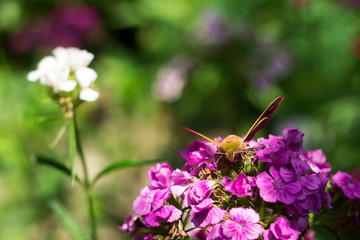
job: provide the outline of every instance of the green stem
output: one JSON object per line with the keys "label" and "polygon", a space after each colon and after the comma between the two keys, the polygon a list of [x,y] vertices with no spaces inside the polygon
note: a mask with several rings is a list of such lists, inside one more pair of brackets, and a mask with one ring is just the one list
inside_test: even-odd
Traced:
{"label": "green stem", "polygon": [[91,240],[97,240],[97,225],[96,221],[95,208],[93,195],[92,190],[92,186],[91,186],[88,174],[87,166],[84,154],[82,147],[80,135],[76,119],[76,113],[74,112],[73,118],[74,124],[74,128],[76,140],[76,147],[80,157],[83,170],[84,178],[84,184],[83,184],[88,200],[89,208],[89,212],[91,224]]}

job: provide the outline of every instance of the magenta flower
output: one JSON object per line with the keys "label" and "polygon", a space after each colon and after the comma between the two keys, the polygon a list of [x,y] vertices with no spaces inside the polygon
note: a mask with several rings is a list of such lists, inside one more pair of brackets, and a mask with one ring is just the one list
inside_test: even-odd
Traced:
{"label": "magenta flower", "polygon": [[258,239],[262,231],[262,227],[259,223],[260,219],[258,214],[251,208],[247,209],[245,208],[239,207],[237,208],[232,208],[229,212],[229,217],[233,220],[226,220],[222,225],[222,231],[223,235],[227,237],[227,239],[237,240]]}
{"label": "magenta flower", "polygon": [[270,229],[264,231],[263,235],[264,239],[265,240],[297,240],[300,233],[299,228],[299,227],[296,223],[292,222],[281,215],[276,222],[275,222],[270,225]]}
{"label": "magenta flower", "polygon": [[208,168],[212,170],[216,170],[215,158],[215,154],[217,151],[217,147],[215,144],[205,141],[194,141],[186,150],[179,152],[179,155],[185,159],[186,159],[186,163],[184,167],[183,166],[183,170],[190,172],[191,174],[195,176],[202,168]]}
{"label": "magenta flower", "polygon": [[142,216],[147,214],[161,207],[162,207],[165,202],[170,196],[170,190],[168,189],[156,190],[152,190],[150,187],[146,186],[141,191],[139,196],[134,200],[133,205],[133,209],[134,213],[135,213]]}
{"label": "magenta flower", "polygon": [[156,227],[161,225],[162,221],[165,221],[169,223],[173,222],[177,220],[181,217],[182,213],[183,212],[172,205],[167,205],[160,208],[158,209],[149,213],[149,214],[144,217],[143,223],[148,227]]}
{"label": "magenta flower", "polygon": [[213,205],[214,201],[209,198],[202,201],[202,202],[197,205],[192,205],[191,207],[192,211],[190,213],[190,219],[194,226],[199,227],[205,227],[219,223],[225,216],[226,211],[223,209],[217,206]]}
{"label": "magenta flower", "polygon": [[212,191],[215,187],[215,182],[211,180],[199,180],[201,181],[196,181],[191,184],[183,186],[172,186],[171,189],[172,193],[177,196],[181,196],[183,199],[183,204],[186,208],[187,207],[191,205],[195,205],[199,203],[203,200],[210,197],[212,193]]}
{"label": "magenta flower", "polygon": [[292,152],[286,147],[282,144],[278,144],[271,147],[268,147],[263,149],[256,152],[256,155],[260,161],[264,162],[268,162],[273,164],[277,166],[281,166],[289,164],[291,160],[292,154]]}
{"label": "magenta flower", "polygon": [[286,182],[298,181],[301,185],[302,186],[301,190],[297,193],[296,198],[296,199],[301,200],[305,199],[307,195],[318,192],[320,183],[320,181],[319,177],[315,174],[307,174],[310,169],[310,168],[307,162],[299,158],[293,158],[291,162],[291,166],[285,167],[281,167],[280,170],[280,175],[282,179]]}
{"label": "magenta flower", "polygon": [[259,174],[256,178],[256,184],[260,191],[260,195],[264,201],[269,202],[273,202],[279,201],[285,204],[290,204],[294,202],[296,198],[296,194],[300,192],[302,188],[301,189],[301,184],[299,181],[295,181],[287,183],[280,177],[280,172],[272,166],[269,169],[271,176],[265,171]]}
{"label": "magenta flower", "polygon": [[209,233],[206,238],[206,240],[222,239],[226,239],[226,238],[222,233],[222,224],[220,223],[215,225],[211,228],[211,229]]}
{"label": "magenta flower", "polygon": [[307,162],[308,162],[311,169],[316,173],[322,172],[326,173],[330,173],[331,169],[331,167],[330,163],[326,162],[326,157],[320,148],[316,150],[309,150],[307,153]]}
{"label": "magenta flower", "polygon": [[208,231],[204,230],[206,229],[200,228],[196,228],[188,232],[189,237],[191,237],[191,239],[196,240],[202,240],[206,239],[206,238],[208,235]]}
{"label": "magenta flower", "polygon": [[252,189],[250,185],[249,186],[249,181],[247,177],[244,173],[240,173],[237,177],[235,181],[231,181],[227,176],[222,179],[221,182],[224,186],[225,191],[228,191],[232,193],[238,197],[252,196]]}
{"label": "magenta flower", "polygon": [[150,235],[146,235],[144,238],[144,240],[155,240],[157,239],[153,237],[152,234],[148,234]]}
{"label": "magenta flower", "polygon": [[283,133],[285,145],[290,149],[295,152],[303,150],[302,144],[304,133],[300,132],[297,127],[287,127],[289,128],[285,128],[282,133]]}
{"label": "magenta flower", "polygon": [[332,184],[336,187],[340,188],[343,192],[345,196],[352,200],[356,198],[360,199],[360,183],[358,180],[351,178],[353,177],[349,174],[341,171],[338,171],[337,173],[333,175],[333,177]]}
{"label": "magenta flower", "polygon": [[212,143],[205,141],[194,141],[194,142],[190,144],[186,150],[179,152],[180,156],[187,160],[186,165],[195,166],[196,166],[205,161],[213,160],[215,158],[215,154],[217,150],[217,146]]}
{"label": "magenta flower", "polygon": [[173,171],[171,167],[168,163],[165,163],[161,164],[159,163],[155,166],[150,168],[148,172],[148,177],[150,181],[150,185],[155,189],[161,188],[160,189],[171,187],[170,186],[170,182],[172,171]]}
{"label": "magenta flower", "polygon": [[119,229],[127,232],[130,233],[132,229],[135,225],[135,222],[138,218],[135,216],[130,214],[125,221],[126,222],[122,225],[118,227]]}

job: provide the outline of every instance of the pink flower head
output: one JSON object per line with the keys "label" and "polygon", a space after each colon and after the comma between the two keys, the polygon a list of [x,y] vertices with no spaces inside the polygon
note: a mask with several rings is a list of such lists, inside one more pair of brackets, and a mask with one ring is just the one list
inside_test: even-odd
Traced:
{"label": "pink flower head", "polygon": [[215,187],[215,182],[211,180],[199,180],[201,181],[196,181],[185,190],[182,195],[183,197],[183,205],[186,207],[193,205],[195,205],[206,199],[210,197],[212,193],[212,191]]}
{"label": "pink flower head", "polygon": [[218,148],[215,144],[205,141],[194,141],[186,150],[179,152],[179,155],[185,159],[186,159],[186,163],[184,167],[182,169],[191,173],[191,175],[196,175],[203,168],[208,168],[212,170],[215,170],[215,153],[217,152],[217,148]]}
{"label": "pink flower head", "polygon": [[258,214],[254,210],[250,208],[246,209],[246,208],[239,207],[237,208],[232,208],[229,212],[229,217],[233,220],[226,220],[222,225],[222,231],[223,235],[227,237],[227,239],[237,240],[258,239],[262,231],[262,228],[259,222],[260,219]]}
{"label": "pink flower head", "polygon": [[180,156],[187,160],[187,161],[186,165],[193,165],[197,166],[198,165],[202,162],[212,160],[214,159],[216,151],[217,151],[217,146],[212,143],[205,141],[194,141],[194,142],[190,144],[186,150],[179,152]]}
{"label": "pink flower head", "polygon": [[300,132],[298,128],[294,127],[288,127],[283,130],[284,141],[286,146],[293,151],[303,151],[303,147],[302,144],[304,133]]}
{"label": "pink flower head", "polygon": [[149,213],[149,214],[145,216],[143,221],[146,226],[149,227],[157,227],[161,225],[162,221],[165,221],[169,223],[173,222],[177,220],[181,217],[182,213],[183,212],[172,205],[167,205],[160,208],[158,209]]}
{"label": "pink flower head", "polygon": [[264,162],[268,162],[273,164],[277,166],[281,166],[289,164],[291,160],[292,154],[292,153],[288,148],[281,144],[279,144],[271,147],[267,147],[256,152],[256,155],[260,161]]}
{"label": "pink flower head", "polygon": [[343,192],[345,196],[352,200],[356,198],[360,199],[360,183],[358,180],[351,178],[353,177],[349,174],[341,171],[338,171],[337,173],[333,175],[333,179],[332,184],[336,187],[340,188]]}
{"label": "pink flower head", "polygon": [[168,163],[162,163],[164,164],[157,163],[156,166],[150,168],[148,172],[148,177],[150,181],[150,185],[154,188],[156,189],[159,188],[166,188],[170,187],[170,182],[172,171],[173,171],[171,167]]}
{"label": "pink flower head", "polygon": [[244,173],[240,173],[237,177],[235,181],[231,181],[228,177],[224,177],[221,181],[224,186],[225,191],[228,191],[232,193],[238,197],[252,196],[252,189],[250,185],[249,186],[249,181],[247,177]]}
{"label": "pink flower head", "polygon": [[134,200],[133,205],[133,209],[134,213],[135,213],[142,216],[147,214],[161,207],[162,207],[165,202],[170,196],[170,189],[154,190],[153,191],[150,187],[146,186],[141,191],[139,196]]}
{"label": "pink flower head", "polygon": [[280,216],[277,221],[276,221],[270,225],[270,229],[266,230],[263,235],[264,236],[264,240],[297,240],[300,233],[299,228],[299,227],[295,222],[291,222],[291,221],[282,216]]}
{"label": "pink flower head", "polygon": [[124,224],[118,227],[120,230],[125,231],[129,233],[130,233],[132,229],[135,225],[135,222],[138,218],[135,216],[130,214],[127,218]]}
{"label": "pink flower head", "polygon": [[260,191],[260,195],[263,200],[267,202],[273,202],[279,201],[285,204],[289,204],[293,203],[296,199],[296,194],[300,192],[302,188],[300,181],[294,181],[287,183],[280,176],[280,172],[274,167],[272,166],[269,168],[271,176],[265,171],[259,174],[256,178],[256,184]]}
{"label": "pink flower head", "polygon": [[199,227],[205,227],[219,223],[225,216],[226,211],[218,206],[212,205],[215,202],[211,199],[209,198],[204,200],[200,203],[201,204],[191,206],[192,210],[190,213],[190,219],[194,226]]}
{"label": "pink flower head", "polygon": [[202,240],[206,239],[206,238],[208,235],[208,231],[204,230],[206,229],[200,228],[196,228],[188,232],[188,235],[192,238],[190,239],[197,240]]}
{"label": "pink flower head", "polygon": [[312,171],[313,171],[316,173],[322,172],[326,173],[330,173],[331,169],[331,167],[330,163],[326,162],[326,157],[322,151],[321,149],[311,151],[310,149],[307,153],[307,160]]}

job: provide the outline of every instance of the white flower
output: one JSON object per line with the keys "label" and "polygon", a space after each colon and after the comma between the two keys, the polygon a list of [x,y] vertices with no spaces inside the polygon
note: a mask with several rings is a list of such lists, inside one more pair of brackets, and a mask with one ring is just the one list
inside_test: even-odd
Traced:
{"label": "white flower", "polygon": [[59,65],[66,67],[70,67],[72,70],[76,70],[82,67],[87,67],[90,63],[93,60],[94,56],[92,53],[88,52],[85,50],[81,50],[77,48],[69,47],[71,48],[69,48],[58,47],[53,50],[53,54],[55,57]]}
{"label": "white flower", "polygon": [[86,51],[75,48],[67,48],[59,47],[53,50],[53,56],[46,56],[40,61],[36,70],[30,72],[27,76],[28,80],[34,82],[39,80],[41,84],[52,88],[56,94],[60,91],[71,92],[79,85],[80,90],[79,99],[86,101],[94,101],[99,97],[99,93],[91,88],[92,83],[96,80],[97,74],[92,68],[87,67],[95,56],[93,54]]}

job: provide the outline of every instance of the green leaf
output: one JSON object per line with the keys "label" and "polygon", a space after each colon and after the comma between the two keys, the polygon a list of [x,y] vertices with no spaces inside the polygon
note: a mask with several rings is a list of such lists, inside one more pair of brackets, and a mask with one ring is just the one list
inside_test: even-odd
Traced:
{"label": "green leaf", "polygon": [[71,182],[72,186],[74,184],[75,176],[75,167],[76,149],[76,140],[75,118],[71,120],[69,126],[70,124],[70,147],[69,151],[70,157],[70,164],[71,178]]}
{"label": "green leaf", "polygon": [[64,228],[74,240],[87,240],[88,238],[85,232],[82,228],[78,223],[65,208],[60,202],[54,199],[52,199],[49,203],[50,206],[57,217],[61,224]]}
{"label": "green leaf", "polygon": [[[52,158],[43,155],[39,155],[39,154],[35,156],[35,159],[36,163],[37,163],[49,166],[62,172],[71,177],[71,173],[70,169],[60,162]],[[77,175],[75,175],[75,180],[81,184],[81,181]]]}
{"label": "green leaf", "polygon": [[133,167],[138,166],[155,163],[162,161],[159,159],[155,159],[157,160],[143,160],[139,161],[133,160],[126,160],[115,162],[111,164],[98,173],[92,182],[92,185],[94,185],[98,179],[107,174],[116,170],[125,168],[129,167]]}

